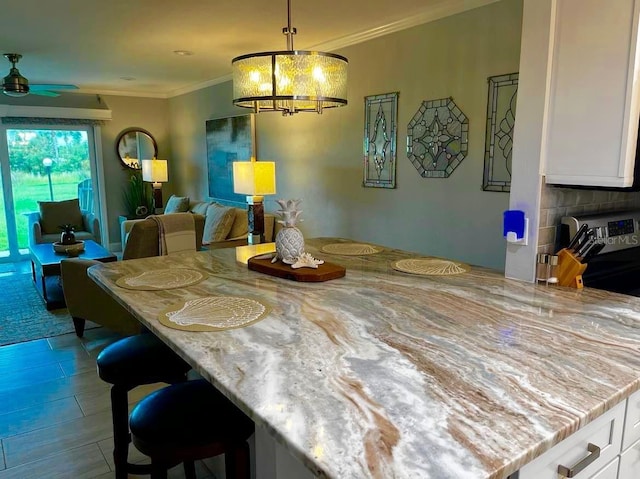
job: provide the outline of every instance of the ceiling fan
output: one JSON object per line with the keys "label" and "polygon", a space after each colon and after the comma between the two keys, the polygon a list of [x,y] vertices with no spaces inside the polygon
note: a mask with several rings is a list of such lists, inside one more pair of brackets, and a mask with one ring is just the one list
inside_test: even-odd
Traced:
{"label": "ceiling fan", "polygon": [[17,62],[22,58],[22,54],[10,53],[5,53],[4,56],[8,59],[12,66],[8,75],[4,77],[2,85],[2,91],[5,95],[13,97],[20,97],[25,96],[30,93],[36,95],[52,97],[56,97],[61,94],[51,90],[67,90],[78,89],[77,85],[63,84],[29,84],[28,79],[21,75],[16,66]]}

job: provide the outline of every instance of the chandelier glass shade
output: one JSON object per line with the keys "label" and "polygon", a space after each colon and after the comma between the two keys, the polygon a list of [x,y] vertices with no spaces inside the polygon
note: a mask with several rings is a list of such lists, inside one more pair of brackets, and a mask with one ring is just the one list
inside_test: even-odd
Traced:
{"label": "chandelier glass shade", "polygon": [[343,106],[347,104],[347,72],[348,60],[344,57],[336,54],[314,51],[293,50],[293,39],[296,29],[291,27],[290,12],[290,0],[287,0],[288,10],[288,26],[282,30],[287,37],[287,50],[255,53],[238,56],[232,60],[233,80],[233,102],[236,106],[253,109],[257,113],[261,111],[279,111],[286,115],[302,111],[322,113],[323,109]]}

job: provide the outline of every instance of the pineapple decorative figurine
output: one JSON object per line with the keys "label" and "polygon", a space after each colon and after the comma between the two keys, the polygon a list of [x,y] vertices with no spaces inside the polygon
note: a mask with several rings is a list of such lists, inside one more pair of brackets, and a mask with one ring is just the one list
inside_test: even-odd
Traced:
{"label": "pineapple decorative figurine", "polygon": [[291,265],[296,263],[299,257],[303,255],[305,247],[304,239],[302,233],[296,226],[298,221],[302,221],[299,217],[302,211],[298,209],[301,200],[276,200],[281,208],[278,213],[282,219],[277,221],[284,226],[277,234],[275,239],[276,251],[276,255],[272,262],[276,262],[279,258],[283,263]]}
{"label": "pineapple decorative figurine", "polygon": [[74,245],[76,242],[76,238],[74,233],[75,225],[69,224],[65,224],[58,227],[62,230],[61,236],[60,243],[64,245]]}

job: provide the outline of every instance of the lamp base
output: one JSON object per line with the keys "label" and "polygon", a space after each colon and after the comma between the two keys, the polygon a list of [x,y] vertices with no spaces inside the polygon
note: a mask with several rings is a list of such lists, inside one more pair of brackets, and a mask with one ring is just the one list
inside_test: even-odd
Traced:
{"label": "lamp base", "polygon": [[162,192],[161,186],[157,187],[156,187],[154,183],[153,189],[153,193],[154,207],[157,211],[157,209],[161,209],[163,207],[163,203]]}
{"label": "lamp base", "polygon": [[247,244],[250,245],[255,245],[264,243],[265,240],[264,235],[249,234],[247,238]]}
{"label": "lamp base", "polygon": [[255,244],[264,243],[265,240],[264,235],[264,213],[263,196],[247,196],[247,201],[248,207],[247,211],[248,217],[248,244],[254,245]]}

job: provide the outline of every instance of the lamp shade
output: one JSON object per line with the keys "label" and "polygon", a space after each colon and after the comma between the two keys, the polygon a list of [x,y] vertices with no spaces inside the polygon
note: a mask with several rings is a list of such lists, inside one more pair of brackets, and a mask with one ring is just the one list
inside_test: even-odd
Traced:
{"label": "lamp shade", "polygon": [[168,182],[168,164],[167,160],[163,160],[155,159],[150,160],[146,159],[147,160],[142,160],[142,177],[144,181],[157,183]]}
{"label": "lamp shade", "polygon": [[280,51],[251,54],[235,58],[232,62],[233,74],[233,101],[236,106],[251,108],[255,111],[281,111],[287,113],[293,113],[297,111],[313,111],[321,113],[323,109],[343,106],[347,104],[347,59],[339,55],[321,52],[303,51]]}
{"label": "lamp shade", "polygon": [[276,193],[275,166],[275,162],[261,161],[244,161],[242,162],[233,162],[233,171],[234,193],[255,196],[262,196]]}
{"label": "lamp shade", "polygon": [[327,52],[295,50],[292,37],[297,34],[297,30],[291,24],[291,0],[287,0],[287,26],[282,31],[287,38],[287,50],[279,51],[259,52],[238,56],[232,60],[233,86],[233,104],[239,107],[250,108],[256,113],[263,111],[279,111],[286,115],[291,115],[297,112],[313,112],[322,113],[324,109],[347,105],[347,72],[348,60],[343,56]]}

